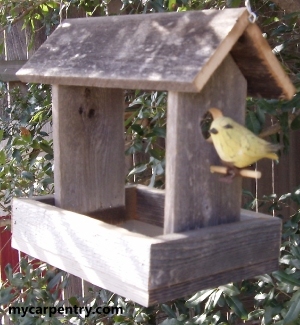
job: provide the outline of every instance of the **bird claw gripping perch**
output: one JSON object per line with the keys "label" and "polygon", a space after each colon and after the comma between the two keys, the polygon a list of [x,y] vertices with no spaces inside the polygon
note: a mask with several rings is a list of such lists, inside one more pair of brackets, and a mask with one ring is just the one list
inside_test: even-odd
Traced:
{"label": "bird claw gripping perch", "polygon": [[210,166],[210,172],[213,173],[217,173],[225,175],[224,177],[220,178],[220,181],[231,183],[233,178],[237,176],[241,176],[243,177],[259,179],[262,175],[260,171],[253,170],[247,169],[240,169],[235,167],[221,166]]}

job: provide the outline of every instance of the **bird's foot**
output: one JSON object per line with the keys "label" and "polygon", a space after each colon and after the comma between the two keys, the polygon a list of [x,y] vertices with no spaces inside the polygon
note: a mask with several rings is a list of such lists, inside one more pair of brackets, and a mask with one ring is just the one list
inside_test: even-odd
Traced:
{"label": "bird's foot", "polygon": [[236,176],[240,176],[240,169],[237,168],[233,166],[228,166],[227,165],[226,170],[227,168],[225,176],[219,178],[220,181],[223,182],[230,184]]}
{"label": "bird's foot", "polygon": [[219,179],[221,181],[227,183],[232,183],[233,179],[237,176],[252,178],[258,179],[261,178],[261,172],[254,170],[246,169],[242,168],[238,168],[234,166],[230,166],[226,165],[228,166],[210,166],[210,169],[211,173],[217,173],[225,175]]}

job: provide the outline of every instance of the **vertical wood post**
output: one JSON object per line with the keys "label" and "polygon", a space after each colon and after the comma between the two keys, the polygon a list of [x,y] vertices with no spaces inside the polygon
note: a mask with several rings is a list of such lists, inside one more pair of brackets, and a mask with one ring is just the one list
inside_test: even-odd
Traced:
{"label": "vertical wood post", "polygon": [[88,214],[103,209],[125,206],[124,171],[125,166],[123,120],[123,94],[121,89],[105,89],[54,85],[53,90],[53,125],[54,159],[55,195],[56,205],[65,209],[80,213]]}
{"label": "vertical wood post", "polygon": [[200,93],[185,93],[169,92],[168,105],[166,155],[166,185],[164,234],[184,231],[231,222],[239,220],[241,204],[241,177],[236,177],[231,184],[219,182],[220,175],[210,174],[210,165],[220,164],[220,160],[217,155],[213,146],[205,140],[201,133],[200,124],[202,118],[209,108],[216,107],[222,110],[224,115],[232,117],[238,122],[244,124],[245,108],[245,103],[247,92],[247,83],[231,56],[228,56],[221,64]]}

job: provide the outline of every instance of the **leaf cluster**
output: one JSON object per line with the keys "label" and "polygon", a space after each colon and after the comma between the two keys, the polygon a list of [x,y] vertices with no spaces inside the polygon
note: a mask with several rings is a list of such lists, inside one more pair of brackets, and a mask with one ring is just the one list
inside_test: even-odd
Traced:
{"label": "leaf cluster", "polygon": [[11,208],[11,201],[14,196],[19,197],[30,197],[34,195],[43,195],[53,192],[53,155],[52,140],[45,128],[47,125],[51,126],[51,96],[49,87],[42,85],[32,85],[26,89],[26,93],[19,88],[15,88],[9,91],[2,82],[0,90],[0,100],[3,104],[2,118],[0,120],[0,138],[1,142],[0,155],[0,206],[3,211],[9,212]]}
{"label": "leaf cluster", "polygon": [[0,292],[0,316],[4,316],[7,315],[14,324],[27,325],[35,324],[39,325],[46,324],[51,324],[55,325],[60,324],[59,318],[62,318],[62,315],[55,317],[51,317],[47,314],[38,314],[26,313],[28,314],[9,313],[9,308],[13,307],[22,310],[32,306],[36,308],[40,307],[42,311],[44,307],[61,306],[65,303],[62,299],[61,294],[62,290],[66,287],[68,279],[68,274],[55,268],[48,267],[45,263],[39,262],[35,260],[30,260],[28,258],[22,258],[20,262],[20,270],[15,273],[9,264],[5,267],[5,271],[7,278],[7,282],[1,283]]}
{"label": "leaf cluster", "polygon": [[166,92],[142,92],[138,91],[134,93],[128,92],[127,96],[128,106],[126,110],[126,117],[125,124],[127,141],[125,154],[135,157],[134,164],[127,176],[127,182],[141,183],[152,187],[163,188],[164,184],[165,158],[166,117]]}

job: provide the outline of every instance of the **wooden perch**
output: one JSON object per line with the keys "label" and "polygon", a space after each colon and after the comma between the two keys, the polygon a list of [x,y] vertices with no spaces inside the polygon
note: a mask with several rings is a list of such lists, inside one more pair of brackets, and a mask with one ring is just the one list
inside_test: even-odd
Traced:
{"label": "wooden perch", "polygon": [[[262,175],[260,171],[251,170],[247,169],[240,169],[238,172],[239,175],[243,177],[254,178],[258,179],[261,178],[261,174]],[[228,167],[222,166],[210,166],[210,169],[211,173],[216,173],[225,174],[225,176],[228,172]]]}

